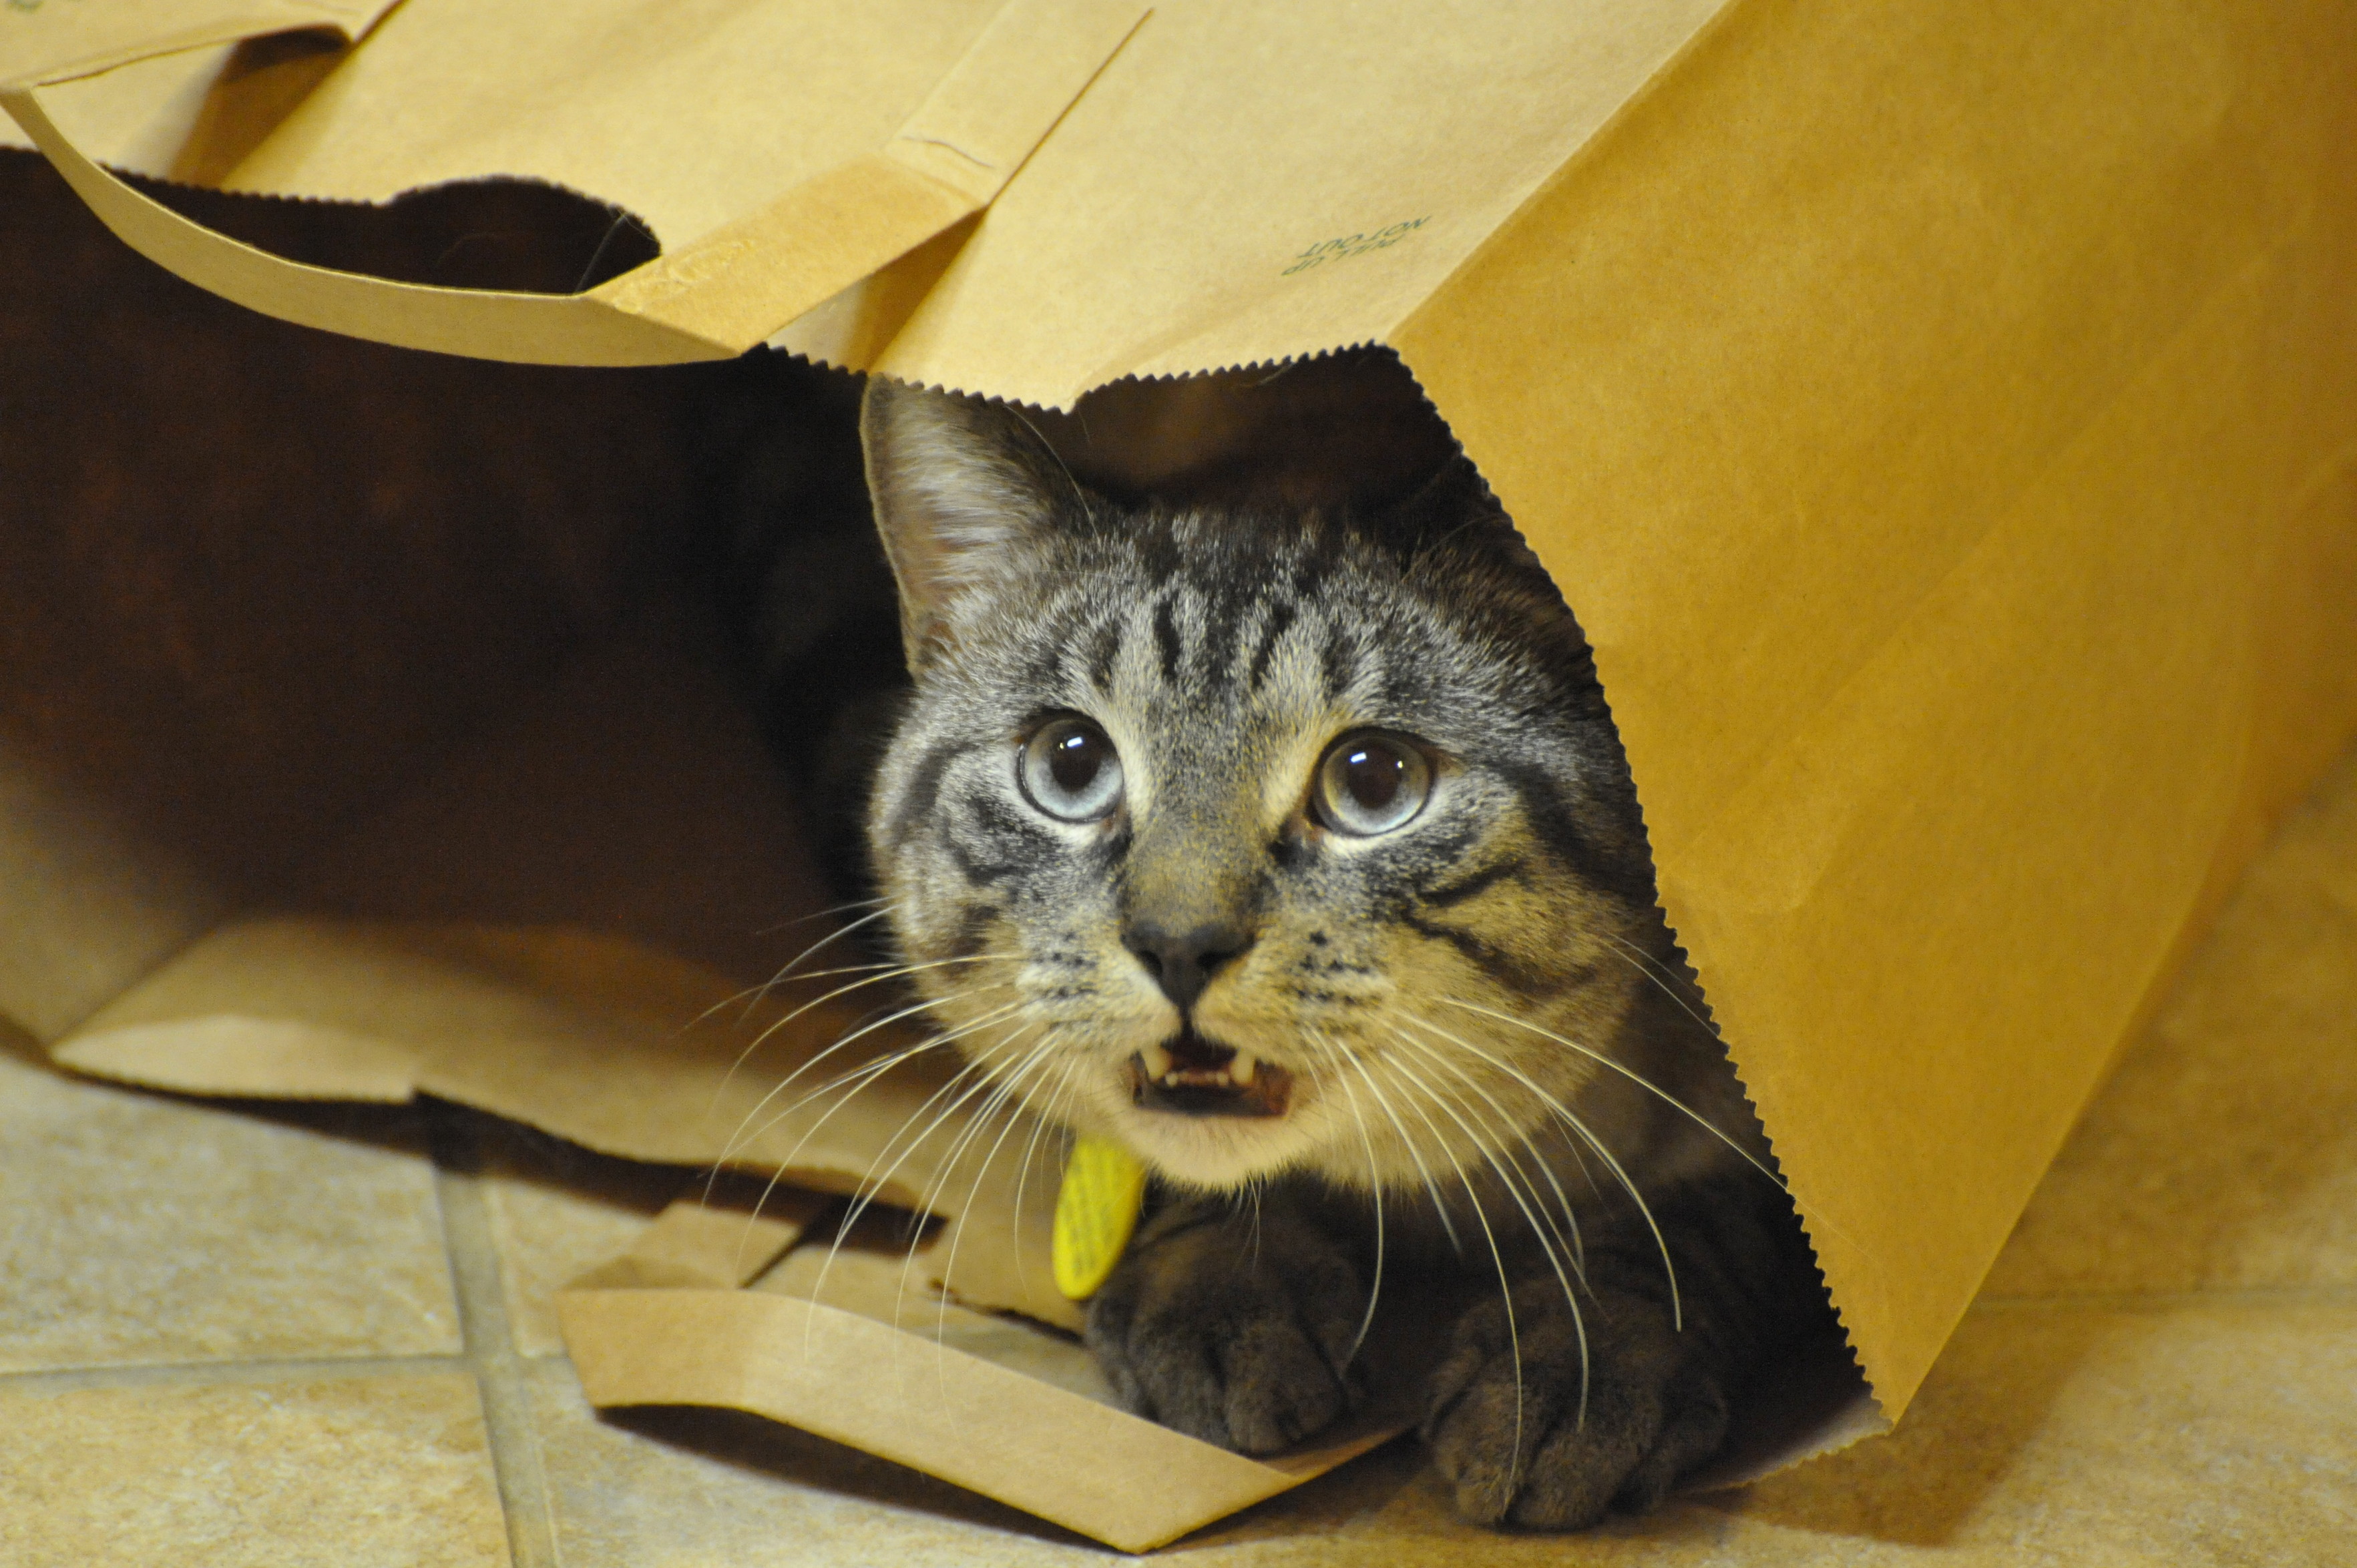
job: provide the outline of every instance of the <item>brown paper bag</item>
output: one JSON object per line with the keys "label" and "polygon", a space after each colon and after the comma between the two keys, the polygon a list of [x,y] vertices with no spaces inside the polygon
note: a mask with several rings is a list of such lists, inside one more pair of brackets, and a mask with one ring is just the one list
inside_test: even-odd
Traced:
{"label": "brown paper bag", "polygon": [[[1300,1451],[1265,1460],[1242,1456],[1123,1412],[1082,1344],[1019,1319],[978,1314],[922,1288],[957,1237],[945,1232],[910,1256],[882,1224],[854,1226],[860,1246],[841,1250],[821,1234],[770,1241],[785,1261],[748,1260],[744,1215],[687,1200],[675,1204],[621,1257],[556,1298],[565,1342],[588,1398],[601,1408],[689,1403],[748,1410],[913,1466],[1125,1551],[1146,1551],[1314,1477],[1398,1434],[1411,1417],[1396,1403],[1376,1405]],[[1396,1363],[1415,1356],[1397,1297],[1368,1359],[1393,1389],[1407,1385]]]}
{"label": "brown paper bag", "polygon": [[[1902,1412],[2081,1105],[2266,825],[2357,726],[2357,199],[2341,169],[2357,136],[2357,37],[2331,4],[2244,6],[1691,4],[1495,6],[1379,18],[1337,6],[1167,5],[1153,14],[1022,4],[954,29],[825,23],[818,7],[774,6],[776,57],[704,40],[638,48],[650,8],[549,5],[414,0],[386,16],[225,6],[200,28],[183,6],[151,33],[53,7],[0,35],[7,110],[119,234],[184,275],[274,313],[389,341],[577,363],[724,353],[760,338],[836,364],[1059,407],[1117,377],[1184,373],[1381,341],[1397,348],[1512,510],[1587,628],[1643,799],[1664,899],[1787,1173],[1880,1412]],[[134,196],[99,166],[155,166],[175,113],[240,155],[206,154],[226,189],[353,200],[489,173],[559,181],[639,215],[665,255],[591,295],[479,297],[318,273],[240,248]],[[298,24],[361,40],[321,62],[307,92],[255,89],[241,122],[234,64],[113,63]],[[528,19],[598,72],[564,74],[496,44]],[[970,178],[920,147],[988,154]],[[786,91],[770,57],[814,62]]]}
{"label": "brown paper bag", "polygon": [[[603,6],[330,4],[121,6],[94,18],[33,10],[0,31],[0,101],[115,231],[149,256],[231,298],[293,321],[425,349],[541,362],[640,365],[728,356],[985,208],[1136,25],[1144,8],[1129,0],[969,0],[948,5],[770,5],[683,29],[676,14],[647,3]],[[621,203],[665,242],[662,257],[587,294],[561,297],[398,285],[294,263],[208,232],[81,158],[68,130],[153,124],[158,88],[184,95],[215,93],[160,173],[211,172],[223,188],[378,199],[454,177],[520,174],[574,190],[628,192]],[[122,82],[102,73],[131,58],[173,55],[293,29],[368,48],[288,55],[221,50]],[[319,118],[331,102],[336,122],[372,127],[358,145]]]}

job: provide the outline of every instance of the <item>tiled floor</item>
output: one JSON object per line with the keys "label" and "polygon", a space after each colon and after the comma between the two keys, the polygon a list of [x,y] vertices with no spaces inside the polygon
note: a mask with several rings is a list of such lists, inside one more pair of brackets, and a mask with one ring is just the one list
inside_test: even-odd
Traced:
{"label": "tiled floor", "polygon": [[[455,1112],[216,1108],[58,1078],[22,1047],[0,1052],[0,1565],[470,1565],[1020,1564],[1093,1561],[1112,1554],[943,1486],[757,1421],[673,1411],[599,1421],[582,1402],[546,1305],[551,1289],[619,1251],[681,1184],[678,1173],[622,1166]],[[1209,1564],[1632,1563],[1686,1564],[2340,1563],[2357,1561],[2357,762],[2352,762],[2257,865],[2158,1025],[2133,1049],[2072,1141],[1900,1432],[1737,1493],[1692,1499],[1575,1541],[1489,1536],[1455,1523],[1412,1444],[1400,1444],[1170,1548],[1169,1556]]]}

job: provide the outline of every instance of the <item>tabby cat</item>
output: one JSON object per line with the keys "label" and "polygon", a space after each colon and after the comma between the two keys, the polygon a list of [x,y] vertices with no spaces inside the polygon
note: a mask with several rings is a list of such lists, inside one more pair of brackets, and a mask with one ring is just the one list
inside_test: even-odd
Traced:
{"label": "tabby cat", "polygon": [[1422,1433],[1465,1515],[1485,1522],[1568,1529],[1652,1502],[1722,1445],[1733,1396],[1828,1309],[1792,1209],[1659,910],[1634,789],[1580,629],[1547,575],[1462,456],[1385,503],[1191,502],[1083,483],[1028,418],[987,403],[874,382],[862,411],[868,490],[895,577],[910,693],[870,725],[883,745],[866,812],[871,866],[898,945],[945,1035],[1049,1118],[1134,1150],[1156,1177],[1149,1213],[1087,1316],[1087,1339],[1121,1397],[1139,1413],[1247,1454],[1283,1450],[1339,1421],[1364,1393],[1354,1366],[1381,1274],[1483,1274],[1491,1284],[1452,1332],[1424,1400]]}

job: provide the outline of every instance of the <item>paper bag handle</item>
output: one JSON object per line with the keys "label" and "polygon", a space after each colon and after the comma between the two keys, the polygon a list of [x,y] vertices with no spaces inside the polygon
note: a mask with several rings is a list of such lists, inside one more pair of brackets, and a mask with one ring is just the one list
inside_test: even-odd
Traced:
{"label": "paper bag handle", "polygon": [[[658,364],[735,357],[825,300],[987,206],[1149,13],[1138,0],[1008,0],[887,145],[812,177],[766,206],[685,246],[581,295],[545,295],[404,284],[292,262],[211,231],[146,197],[73,147],[39,102],[40,85],[95,72],[90,59],[0,89],[0,102],[110,231],[145,256],[206,290],[276,318],[393,345],[513,362],[610,366]],[[103,57],[106,69],[137,56],[117,43]]]}

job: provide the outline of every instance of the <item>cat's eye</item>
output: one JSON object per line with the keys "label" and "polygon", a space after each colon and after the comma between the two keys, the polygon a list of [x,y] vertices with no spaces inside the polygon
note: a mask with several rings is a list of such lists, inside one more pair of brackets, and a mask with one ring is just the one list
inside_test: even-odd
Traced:
{"label": "cat's eye", "polygon": [[1352,836],[1372,836],[1392,832],[1417,817],[1429,795],[1432,768],[1421,749],[1402,739],[1376,733],[1350,736],[1329,750],[1319,767],[1312,797],[1317,814],[1329,828]]}
{"label": "cat's eye", "polygon": [[1044,813],[1063,822],[1091,822],[1107,815],[1119,801],[1124,782],[1121,760],[1111,741],[1097,725],[1084,718],[1071,716],[1050,720],[1033,734],[1018,756],[1017,780],[1026,800]]}

